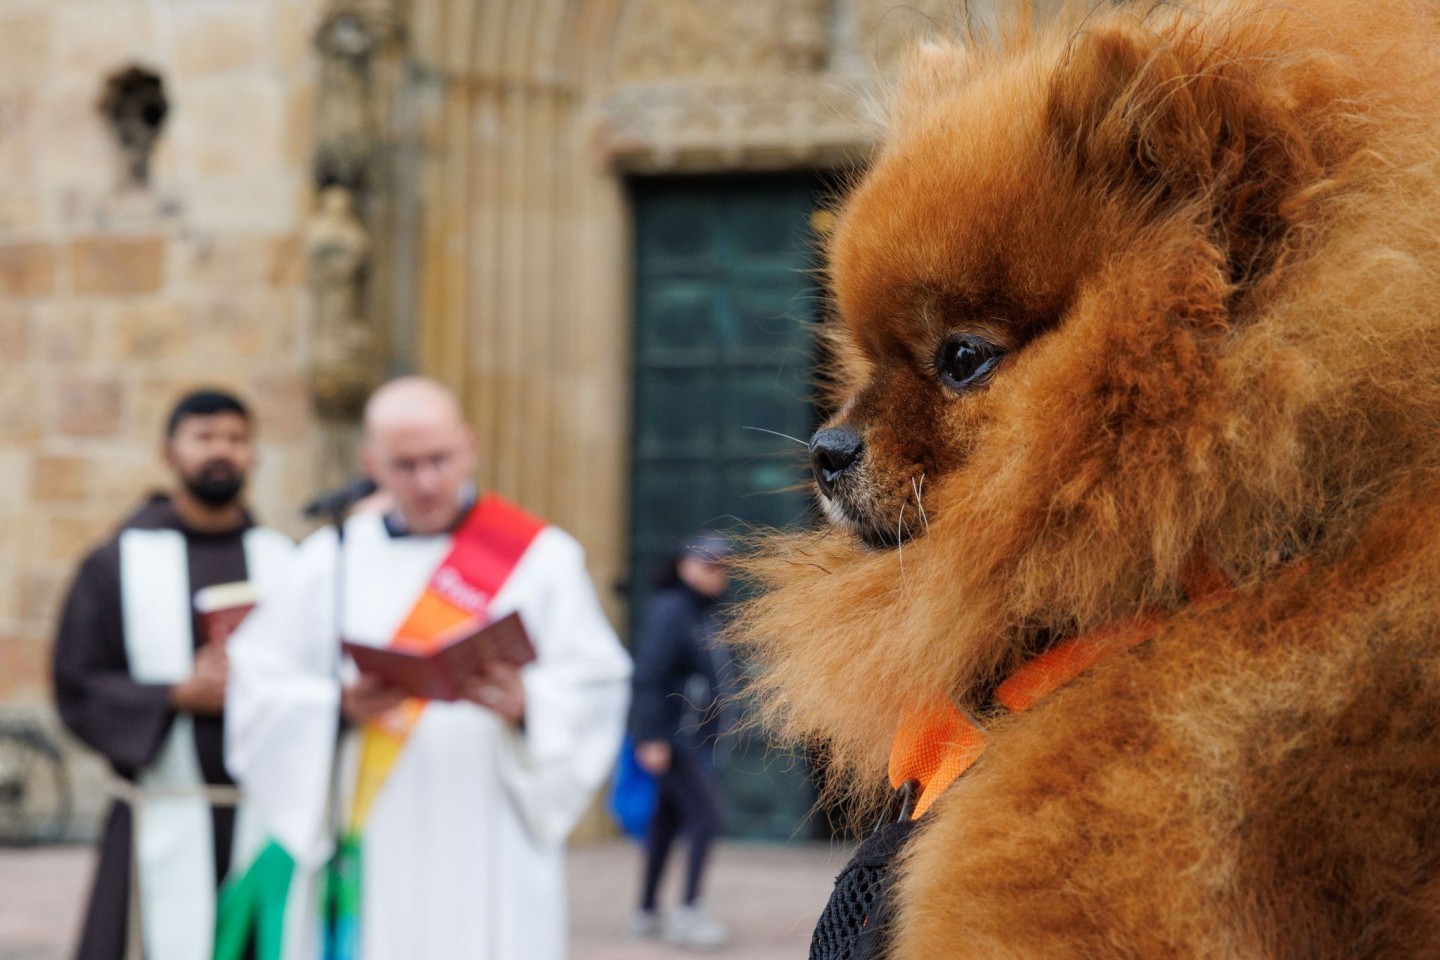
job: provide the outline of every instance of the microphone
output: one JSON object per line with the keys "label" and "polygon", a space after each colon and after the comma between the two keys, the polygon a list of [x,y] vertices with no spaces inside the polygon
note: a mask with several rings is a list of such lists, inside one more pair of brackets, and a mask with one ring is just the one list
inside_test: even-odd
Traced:
{"label": "microphone", "polygon": [[334,489],[319,494],[302,508],[302,516],[307,519],[328,518],[340,516],[358,501],[376,492],[378,488],[375,482],[368,477],[362,476]]}

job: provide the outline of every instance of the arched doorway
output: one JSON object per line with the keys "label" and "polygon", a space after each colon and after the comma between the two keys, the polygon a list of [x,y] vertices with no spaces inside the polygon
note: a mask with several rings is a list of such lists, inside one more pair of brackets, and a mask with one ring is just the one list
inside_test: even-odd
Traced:
{"label": "arched doorway", "polygon": [[[748,500],[795,471],[771,470],[770,453],[785,449],[739,428],[752,426],[805,436],[810,415],[802,359],[770,381],[747,366],[748,339],[788,327],[770,347],[803,357],[805,310],[789,306],[809,286],[806,218],[818,195],[811,172],[862,163],[879,127],[871,109],[908,36],[944,27],[952,0],[745,0],[412,0],[403,62],[394,77],[397,214],[392,244],[411,272],[397,321],[415,332],[414,365],[456,387],[476,427],[481,447],[481,481],[564,526],[580,539],[615,620],[625,624],[648,560],[695,524],[731,514],[759,524],[803,516],[805,494],[793,491],[773,501]],[[729,304],[763,273],[780,302],[751,305],[765,321],[720,332],[693,331],[690,379],[666,367],[665,348],[654,298],[690,296],[710,305]],[[665,217],[711,222],[710,282],[686,285],[680,241],[663,237]],[[690,422],[713,439],[704,451],[658,442]],[[682,498],[658,493],[685,484],[705,486],[715,496]],[[709,405],[694,399],[702,379],[725,395]],[[790,789],[781,779],[759,791],[777,798]],[[665,288],[666,260],[679,287]]]}

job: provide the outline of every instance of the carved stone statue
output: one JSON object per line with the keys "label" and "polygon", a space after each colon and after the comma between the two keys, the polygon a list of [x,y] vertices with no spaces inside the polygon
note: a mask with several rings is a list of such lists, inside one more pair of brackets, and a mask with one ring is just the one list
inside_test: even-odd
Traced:
{"label": "carved stone statue", "polygon": [[316,36],[316,46],[320,55],[319,94],[317,98],[315,176],[320,185],[338,184],[355,189],[362,189],[375,144],[375,130],[372,115],[372,62],[379,42],[366,19],[356,10],[345,8],[337,11],[323,22]]}
{"label": "carved stone statue", "polygon": [[826,52],[826,23],[832,0],[748,0],[744,4],[726,0],[631,0],[626,12],[628,30],[623,34],[618,53],[619,75],[625,82],[649,82],[688,78],[726,79],[805,73],[822,67]]}
{"label": "carved stone statue", "polygon": [[362,295],[371,246],[369,234],[356,215],[352,191],[342,187],[327,187],[320,192],[318,206],[305,228],[305,245],[313,303],[314,361],[312,368],[312,390],[317,409],[323,416],[348,419],[357,416],[370,390],[379,382],[381,347],[377,334],[365,317]]}

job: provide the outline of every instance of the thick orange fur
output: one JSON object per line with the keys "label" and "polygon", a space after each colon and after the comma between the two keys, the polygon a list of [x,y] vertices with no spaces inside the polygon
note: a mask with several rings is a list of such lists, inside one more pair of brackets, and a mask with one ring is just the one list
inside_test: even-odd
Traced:
{"label": "thick orange fur", "polygon": [[[1052,640],[1158,608],[1174,614],[1154,642],[1108,661],[1025,715],[1000,722],[982,761],[942,799],[906,857],[894,957],[1440,957],[1440,330],[1440,23],[1422,2],[1240,2],[1099,12],[1006,44],[924,47],[901,86],[885,146],[847,200],[828,251],[849,392],[835,420],[866,440],[853,486],[826,504],[837,526],[774,540],[752,569],[767,592],[745,607],[734,636],[766,666],[757,691],[789,733],[823,751],[855,785],[877,786],[900,714],[939,695],[977,702],[994,679]],[[993,377],[979,389],[947,390],[935,381],[935,350],[958,331],[984,337],[1006,351]],[[1187,610],[1178,580],[1200,549],[1238,585],[1219,608]],[[867,548],[855,534],[895,529],[899,549]]]}

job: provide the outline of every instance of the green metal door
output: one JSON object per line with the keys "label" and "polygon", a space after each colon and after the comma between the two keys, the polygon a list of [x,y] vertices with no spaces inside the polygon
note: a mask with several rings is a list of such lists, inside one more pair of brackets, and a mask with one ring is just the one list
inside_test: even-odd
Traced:
{"label": "green metal door", "polygon": [[[657,568],[686,535],[710,526],[738,530],[805,523],[810,507],[804,446],[814,426],[812,329],[817,301],[810,220],[817,206],[817,180],[809,175],[639,180],[633,184],[637,255],[631,519],[630,610],[641,610]],[[752,732],[724,738],[717,752],[733,835],[783,840],[796,834],[814,798],[804,764],[767,753],[762,735]]]}

